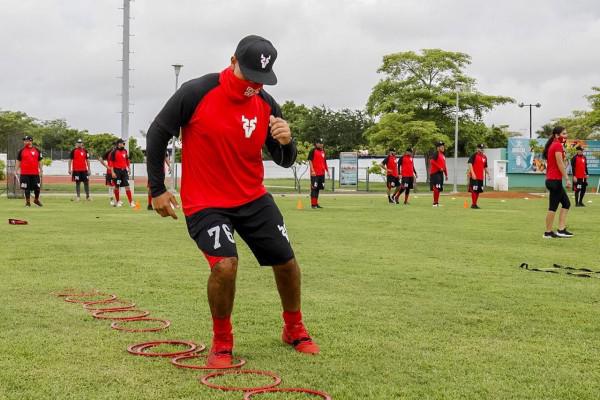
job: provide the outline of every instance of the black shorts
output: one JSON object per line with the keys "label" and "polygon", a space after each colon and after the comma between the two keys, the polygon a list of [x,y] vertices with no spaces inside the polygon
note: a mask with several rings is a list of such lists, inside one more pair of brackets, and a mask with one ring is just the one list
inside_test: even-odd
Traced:
{"label": "black shorts", "polygon": [[266,194],[258,199],[244,205],[233,208],[211,208],[202,210],[186,218],[187,225],[189,234],[203,253],[215,257],[238,257],[234,235],[236,231],[249,247],[261,266],[270,266],[284,264],[295,256],[290,244],[286,227],[281,214],[270,194]]}
{"label": "black shorts", "polygon": [[549,192],[549,206],[548,210],[554,212],[558,209],[559,203],[563,209],[570,209],[570,201],[564,187],[562,185],[562,180],[546,180],[545,185]]}
{"label": "black shorts", "polygon": [[401,189],[413,189],[414,187],[414,177],[402,177],[401,182]]}
{"label": "black shorts", "polygon": [[471,178],[469,182],[469,192],[480,193],[484,192],[484,184],[483,180],[479,180]]}
{"label": "black shorts", "polygon": [[398,187],[400,186],[400,182],[399,177],[390,175],[387,175],[387,187],[390,188]]}
{"label": "black shorts", "polygon": [[441,193],[443,190],[444,176],[442,171],[440,171],[430,175],[430,190],[433,191],[436,187]]}
{"label": "black shorts", "polygon": [[316,176],[311,176],[310,181],[311,179],[311,189],[314,190],[324,190],[325,188],[324,181],[325,183],[325,176],[323,175],[320,175]]}
{"label": "black shorts", "polygon": [[129,185],[128,179],[129,179],[128,173],[126,169],[114,169],[114,172],[116,176],[117,177],[113,179],[114,181],[115,186],[124,187],[128,187]]}
{"label": "black shorts", "polygon": [[112,174],[105,174],[105,185],[108,186],[114,186],[114,182],[112,176]]}
{"label": "black shorts", "polygon": [[573,184],[573,191],[579,191],[586,188],[588,184],[586,177],[581,179],[578,179],[576,183],[575,181]]}
{"label": "black shorts", "polygon": [[88,182],[88,176],[87,172],[75,171],[73,171],[72,174],[72,181],[75,182]]}
{"label": "black shorts", "polygon": [[40,176],[38,175],[21,175],[19,180],[20,182],[20,188],[23,190],[32,190],[39,189],[41,186]]}

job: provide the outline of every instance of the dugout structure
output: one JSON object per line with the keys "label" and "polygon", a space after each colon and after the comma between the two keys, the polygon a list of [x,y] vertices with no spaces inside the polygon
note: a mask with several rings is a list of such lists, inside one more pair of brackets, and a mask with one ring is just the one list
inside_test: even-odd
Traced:
{"label": "dugout structure", "polygon": [[20,187],[18,179],[16,175],[16,165],[17,153],[22,146],[22,134],[12,134],[7,136],[7,162],[6,169],[7,173],[6,178],[6,190],[7,198],[12,199],[23,198],[23,192]]}

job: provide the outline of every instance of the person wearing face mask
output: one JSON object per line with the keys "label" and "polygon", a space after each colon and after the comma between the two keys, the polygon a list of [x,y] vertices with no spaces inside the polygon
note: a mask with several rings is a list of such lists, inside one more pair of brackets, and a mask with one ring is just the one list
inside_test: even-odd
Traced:
{"label": "person wearing face mask", "polygon": [[25,206],[30,208],[31,204],[30,199],[32,190],[34,193],[34,199],[33,203],[40,207],[43,206],[39,199],[41,186],[41,180],[40,178],[43,174],[43,169],[41,161],[43,157],[41,152],[37,147],[33,146],[33,138],[27,134],[23,139],[24,147],[18,151],[17,156],[15,172],[19,179],[20,187],[24,190],[26,202]]}
{"label": "person wearing face mask", "polygon": [[177,137],[182,130],[182,169],[181,200],[189,234],[206,258],[211,269],[207,287],[208,301],[213,322],[213,340],[207,359],[207,366],[217,368],[231,366],[234,341],[231,317],[233,308],[238,260],[235,232],[247,243],[260,265],[272,267],[283,310],[283,326],[282,341],[301,353],[318,354],[319,348],[308,333],[302,320],[300,292],[300,272],[282,215],[263,184],[264,173],[262,151],[265,146],[275,163],[286,168],[292,166],[297,156],[297,150],[288,124],[283,118],[280,105],[263,89],[263,85],[274,85],[278,81],[272,68],[278,53],[270,41],[251,34],[240,41],[227,67],[219,73],[209,74],[187,82],[171,97],[150,126],[147,136],[147,169],[154,210],[163,217],[177,218],[175,210],[178,206],[175,196],[166,190],[164,183],[164,156],[170,137]]}
{"label": "person wearing face mask", "polygon": [[573,178],[573,188],[575,195],[575,207],[585,207],[583,200],[586,190],[588,184],[587,179],[589,175],[587,159],[583,153],[584,149],[580,144],[576,148],[577,152],[571,160],[571,167]]}
{"label": "person wearing face mask", "polygon": [[[565,179],[567,188],[571,187],[571,183],[567,172],[564,145],[567,139],[567,132],[565,128],[561,126],[556,126],[546,144],[542,155],[547,162],[545,185],[549,192],[549,206],[546,218],[546,229],[542,238],[568,238],[574,235],[566,229],[566,224],[568,211],[570,207],[570,201],[563,185],[563,178]],[[553,224],[559,203],[561,206],[558,229],[555,234],[553,230]]]}

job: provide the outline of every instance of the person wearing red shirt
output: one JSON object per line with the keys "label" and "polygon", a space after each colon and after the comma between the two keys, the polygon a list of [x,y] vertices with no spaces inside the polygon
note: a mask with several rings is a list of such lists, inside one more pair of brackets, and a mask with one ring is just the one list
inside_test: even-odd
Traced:
{"label": "person wearing red shirt", "polygon": [[117,139],[117,148],[110,154],[109,161],[109,165],[112,170],[112,175],[115,185],[113,193],[116,201],[115,206],[118,207],[122,206],[120,199],[120,187],[124,187],[125,189],[129,204],[133,208],[135,206],[129,186],[130,162],[127,150],[125,148],[125,141],[122,139]]}
{"label": "person wearing red shirt", "polygon": [[315,140],[314,147],[309,153],[308,156],[311,178],[311,208],[315,209],[322,208],[318,203],[319,191],[324,190],[325,172],[330,179],[330,176],[326,160],[326,155],[325,155],[323,139],[320,138]]}
{"label": "person wearing red shirt", "polygon": [[68,173],[72,175],[72,179],[76,184],[76,201],[80,201],[80,186],[83,181],[86,196],[86,200],[90,201],[91,200],[90,196],[88,175],[90,175],[90,171],[89,154],[83,146],[83,141],[79,138],[76,143],[75,148],[71,151],[68,166]]}
{"label": "person wearing red shirt", "polygon": [[477,205],[479,194],[484,191],[484,178],[489,176],[487,157],[484,152],[484,144],[478,144],[476,152],[468,159],[469,171],[469,191],[471,194],[472,200],[471,209],[479,209],[481,208]]}
{"label": "person wearing red shirt", "polygon": [[448,179],[445,157],[444,153],[445,149],[445,145],[443,141],[438,141],[436,144],[436,151],[430,160],[430,189],[433,193],[433,207],[439,207],[439,201],[440,193],[443,191],[444,175],[446,180]]}
{"label": "person wearing red shirt", "polygon": [[576,148],[577,152],[575,156],[571,160],[571,167],[573,178],[573,188],[575,196],[576,207],[584,207],[583,198],[586,192],[587,184],[587,179],[589,175],[587,160],[583,153],[583,147],[579,144]]}
{"label": "person wearing red shirt", "polygon": [[300,272],[283,218],[272,197],[265,189],[262,150],[265,145],[275,163],[287,168],[295,162],[297,151],[288,123],[283,119],[280,107],[270,95],[263,90],[263,84],[275,84],[277,80],[272,68],[278,53],[269,40],[251,34],[240,41],[228,67],[218,74],[209,74],[183,84],[162,109],[149,128],[147,136],[147,167],[154,208],[163,217],[177,218],[175,210],[178,205],[175,196],[166,190],[164,183],[164,155],[170,138],[182,132],[182,170],[181,199],[189,234],[208,260],[211,270],[208,282],[208,301],[213,321],[213,340],[207,359],[207,365],[213,367],[228,367],[232,361],[233,339],[231,316],[233,308],[238,260],[235,232],[247,243],[260,265],[272,267],[283,310],[284,324],[281,339],[300,353],[318,354],[320,348],[312,339],[302,321]]}
{"label": "person wearing red shirt", "polygon": [[[554,238],[559,237],[566,238],[574,235],[566,229],[567,214],[570,207],[570,201],[568,196],[562,183],[564,177],[568,189],[571,184],[566,167],[566,160],[564,148],[567,138],[567,132],[565,128],[557,125],[553,130],[552,135],[548,140],[543,151],[543,157],[547,160],[546,177],[545,185],[549,192],[549,206],[546,218],[546,229],[542,238]],[[553,231],[553,224],[559,203],[562,206],[559,217],[559,228],[555,234]]]}
{"label": "person wearing red shirt", "polygon": [[102,165],[106,168],[105,181],[105,186],[108,187],[108,192],[110,199],[110,205],[115,207],[114,194],[114,181],[112,178],[112,169],[110,165],[110,157],[111,153],[115,150],[117,142],[115,141],[112,145],[110,149],[105,152],[99,160]]}
{"label": "person wearing red shirt", "polygon": [[397,202],[400,195],[404,192],[405,195],[404,200],[404,205],[409,204],[408,201],[410,190],[414,188],[414,184],[417,178],[417,173],[414,164],[413,151],[410,147],[405,150],[404,155],[399,158],[398,163],[399,168],[401,177],[400,190],[397,196],[396,201]]}
{"label": "person wearing red shirt", "polygon": [[40,207],[43,206],[39,199],[41,186],[41,180],[40,178],[43,174],[43,169],[41,161],[43,157],[41,151],[34,146],[33,145],[33,138],[27,135],[23,137],[24,147],[18,151],[17,156],[15,172],[20,182],[20,187],[25,191],[26,207],[31,207],[30,196],[32,189],[34,193],[34,204]]}
{"label": "person wearing red shirt", "polygon": [[[382,168],[386,170],[386,177],[387,191],[388,203],[397,204],[399,203],[398,198],[399,198],[400,184],[399,174],[398,159],[396,156],[396,151],[393,147],[388,150],[388,154],[381,163]],[[392,188],[394,188],[394,192],[392,195]]]}

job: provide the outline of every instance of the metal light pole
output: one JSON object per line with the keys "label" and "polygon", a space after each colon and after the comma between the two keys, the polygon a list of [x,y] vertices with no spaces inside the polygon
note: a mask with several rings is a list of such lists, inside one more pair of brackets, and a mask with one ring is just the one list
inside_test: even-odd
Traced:
{"label": "metal light pole", "polygon": [[457,172],[458,164],[458,142],[459,120],[459,92],[461,89],[461,85],[457,83],[456,88],[456,107],[455,122],[454,155],[454,165],[453,188],[453,193],[457,193],[457,184],[458,170]]}
{"label": "metal light pole", "polygon": [[517,105],[521,108],[525,107],[529,107],[529,127],[530,139],[532,139],[532,107],[540,108],[542,104],[538,103],[534,104],[528,104],[520,103]]}
{"label": "metal light pole", "polygon": [[129,148],[129,111],[130,67],[130,0],[123,0],[123,23],[122,64],[122,92],[121,127],[121,137],[125,142],[127,151]]}
{"label": "metal light pole", "polygon": [[[172,142],[171,166],[171,192],[175,194],[176,180],[175,174],[176,162],[176,142],[177,138],[173,137]],[[173,64],[175,76],[175,93],[178,89],[178,78],[181,70],[183,66],[182,64]]]}

